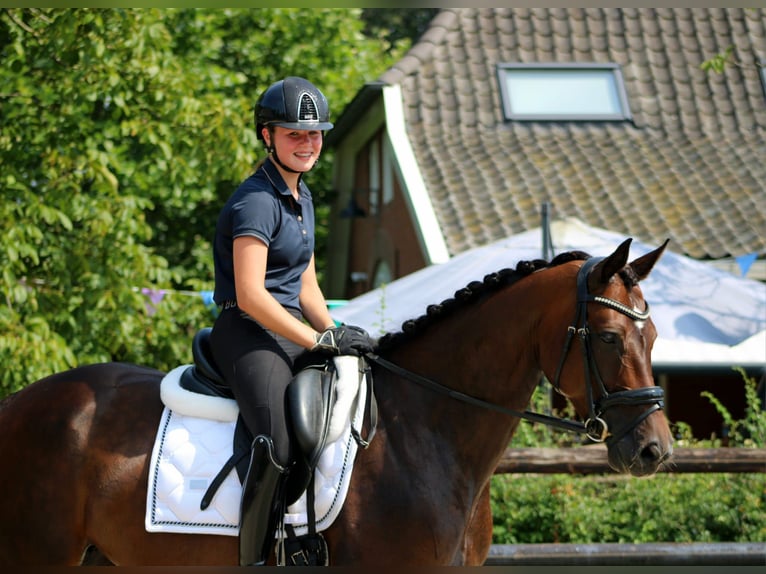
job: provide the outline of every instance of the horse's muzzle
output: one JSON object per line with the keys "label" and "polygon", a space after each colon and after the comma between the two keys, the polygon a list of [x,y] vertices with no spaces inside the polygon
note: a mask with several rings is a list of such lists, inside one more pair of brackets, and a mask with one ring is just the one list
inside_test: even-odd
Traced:
{"label": "horse's muzzle", "polygon": [[608,442],[608,458],[610,467],[618,472],[638,477],[654,475],[672,456],[673,450],[672,439],[665,424],[664,415],[661,411],[655,411],[635,428],[628,432],[618,441]]}

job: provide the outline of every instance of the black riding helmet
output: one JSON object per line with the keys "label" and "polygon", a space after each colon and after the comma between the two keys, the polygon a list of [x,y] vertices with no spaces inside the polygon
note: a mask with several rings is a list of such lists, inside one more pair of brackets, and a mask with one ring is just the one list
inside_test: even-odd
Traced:
{"label": "black riding helmet", "polygon": [[327,100],[320,90],[307,80],[292,76],[276,82],[269,86],[261,96],[255,106],[255,122],[258,138],[263,140],[262,127],[278,126],[290,129],[305,130],[328,130],[333,128],[333,124],[329,120],[329,108]]}
{"label": "black riding helmet", "polygon": [[[265,127],[270,129],[274,126],[299,130],[318,130],[325,131],[333,128],[333,124],[329,120],[329,106],[325,97],[319,89],[306,79],[295,76],[291,76],[274,83],[265,90],[256,103],[254,114],[255,125],[258,139],[265,142],[261,131]],[[277,155],[273,145],[267,148],[281,166],[289,171],[294,171],[283,164]]]}

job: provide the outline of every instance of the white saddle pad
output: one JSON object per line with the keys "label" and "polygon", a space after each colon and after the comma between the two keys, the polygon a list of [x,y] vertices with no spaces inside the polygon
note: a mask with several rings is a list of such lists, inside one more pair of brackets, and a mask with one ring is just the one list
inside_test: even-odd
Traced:
{"label": "white saddle pad", "polygon": [[[162,382],[161,397],[165,406],[150,460],[145,527],[150,532],[238,535],[239,512],[241,485],[235,468],[230,472],[220,486],[208,508],[200,511],[200,501],[215,476],[232,454],[234,429],[238,413],[235,401],[218,397],[204,397],[184,390],[178,384],[181,374],[189,365],[183,365],[168,373]],[[351,435],[351,428],[361,429],[367,380],[359,381],[357,357],[335,357],[338,374],[336,402],[332,415],[327,445],[320,457],[315,476],[315,502],[316,530],[321,531],[329,527],[340,512],[347,493],[358,445]],[[292,524],[299,536],[308,532],[305,494],[286,510],[285,523]],[[200,413],[209,413],[207,418],[201,418]]]}

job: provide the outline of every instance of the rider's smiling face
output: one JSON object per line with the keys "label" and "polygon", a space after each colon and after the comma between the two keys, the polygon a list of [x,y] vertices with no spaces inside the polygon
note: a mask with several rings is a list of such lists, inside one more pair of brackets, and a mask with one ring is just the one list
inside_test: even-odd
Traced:
{"label": "rider's smiling face", "polygon": [[271,144],[271,138],[273,134],[273,145],[280,160],[288,167],[296,171],[303,172],[310,170],[318,159],[323,145],[323,135],[321,130],[298,130],[274,126],[271,133],[265,128],[263,134],[267,145]]}

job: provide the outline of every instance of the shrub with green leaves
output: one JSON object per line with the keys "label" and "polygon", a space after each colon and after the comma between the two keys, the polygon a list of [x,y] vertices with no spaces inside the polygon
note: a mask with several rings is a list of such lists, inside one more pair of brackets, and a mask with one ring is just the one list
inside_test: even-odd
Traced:
{"label": "shrub with green leaves", "polygon": [[681,474],[663,473],[650,478],[635,478],[619,476],[590,477],[563,475],[499,475],[492,479],[492,504],[495,543],[595,543],[698,542],[761,542],[766,540],[766,480],[762,474]]}

